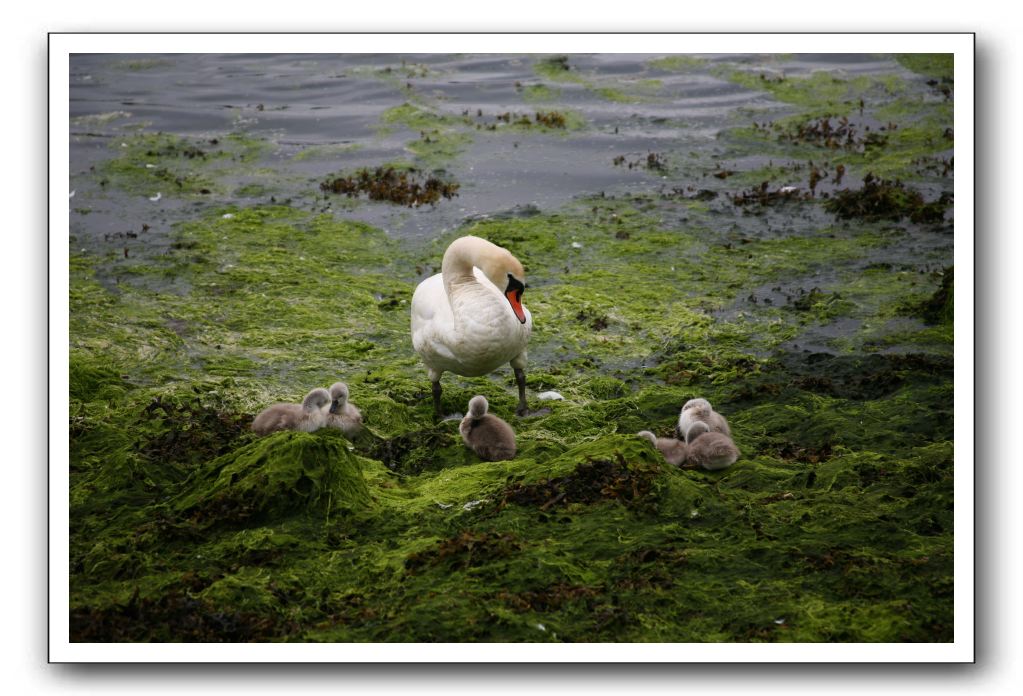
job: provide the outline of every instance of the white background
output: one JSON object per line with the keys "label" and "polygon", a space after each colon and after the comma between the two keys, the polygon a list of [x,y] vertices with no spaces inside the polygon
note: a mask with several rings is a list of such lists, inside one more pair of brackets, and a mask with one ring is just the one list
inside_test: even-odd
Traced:
{"label": "white background", "polygon": [[[10,203],[0,234],[5,247],[4,304],[14,316],[3,336],[6,393],[3,416],[5,447],[0,469],[5,475],[0,573],[5,685],[19,693],[234,693],[321,692],[516,693],[521,691],[613,693],[638,689],[648,692],[778,693],[861,692],[946,693],[967,689],[999,694],[1023,678],[1020,666],[1020,531],[1021,470],[1012,456],[1009,396],[1020,383],[1015,358],[1019,249],[1020,149],[1021,27],[993,2],[931,2],[916,9],[885,2],[790,4],[736,1],[688,8],[682,2],[615,5],[522,2],[500,3],[378,2],[368,9],[343,0],[317,4],[237,5],[226,8],[186,1],[148,6],[138,0],[130,3],[37,3],[6,6],[3,42],[4,77],[15,84],[3,92],[3,121],[10,149],[3,159],[3,192]],[[315,31],[977,31],[976,131],[977,187],[976,265],[977,527],[977,665],[922,666],[754,666],[512,666],[110,666],[46,664],[46,267],[46,71],[47,31]],[[66,365],[55,365],[50,380],[66,380]],[[959,374],[968,373],[972,366],[959,364]],[[974,417],[967,409],[956,420]]]}

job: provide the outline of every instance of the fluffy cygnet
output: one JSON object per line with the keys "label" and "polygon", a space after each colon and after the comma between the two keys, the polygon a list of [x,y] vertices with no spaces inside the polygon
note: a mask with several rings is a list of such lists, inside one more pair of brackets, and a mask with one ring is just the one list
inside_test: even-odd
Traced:
{"label": "fluffy cygnet", "polygon": [[515,434],[510,425],[500,418],[488,413],[488,403],[484,396],[476,395],[469,401],[467,414],[460,423],[459,431],[466,445],[485,461],[500,461],[514,458],[516,451]]}
{"label": "fluffy cygnet", "polygon": [[730,437],[720,432],[712,432],[706,422],[696,422],[690,428],[689,432],[691,436],[688,444],[687,461],[688,465],[697,465],[709,470],[717,470],[726,468],[732,464],[738,459],[740,452]]}
{"label": "fluffy cygnet", "polygon": [[310,432],[317,430],[326,424],[327,412],[325,408],[331,403],[331,397],[326,389],[320,388],[308,392],[301,405],[286,403],[274,404],[258,414],[252,425],[252,430],[261,435],[281,430],[296,430]]}
{"label": "fluffy cygnet", "polygon": [[[698,398],[689,400],[682,408],[678,421],[677,430],[680,437],[688,443],[692,443],[694,438],[705,432],[718,432],[730,437],[730,429],[725,418],[715,411],[706,399]],[[697,429],[690,433],[694,423],[702,423],[709,427],[705,429]]]}
{"label": "fluffy cygnet", "polygon": [[362,415],[359,409],[348,401],[349,391],[346,383],[336,382],[330,388],[331,403],[327,417],[326,426],[339,429],[347,436],[351,437],[360,431],[362,427]]}
{"label": "fluffy cygnet", "polygon": [[674,466],[680,466],[687,460],[687,447],[686,442],[672,438],[656,437],[651,431],[640,431],[637,435],[644,437],[650,441],[663,455],[668,463]]}

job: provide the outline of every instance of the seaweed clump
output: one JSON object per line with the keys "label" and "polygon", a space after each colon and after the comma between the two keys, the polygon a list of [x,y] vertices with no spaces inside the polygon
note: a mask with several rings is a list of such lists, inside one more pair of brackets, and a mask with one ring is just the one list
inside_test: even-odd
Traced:
{"label": "seaweed clump", "polygon": [[535,112],[535,122],[549,128],[556,128],[565,129],[567,123],[564,115],[556,111],[551,111],[547,112]]}
{"label": "seaweed clump", "polygon": [[333,511],[362,509],[369,503],[369,492],[357,460],[348,452],[344,438],[330,434],[312,434],[297,432],[282,432],[268,436],[212,461],[194,483],[194,492],[183,497],[177,504],[179,512],[200,526],[249,524],[254,521],[279,518],[305,510],[329,516]]}
{"label": "seaweed clump", "polygon": [[[869,128],[861,135],[856,124],[851,122],[848,117],[842,116],[833,124],[830,117],[823,117],[796,124],[794,128],[782,129],[778,136],[779,142],[789,142],[795,144],[808,144],[832,150],[840,149],[848,151],[861,153],[869,149],[881,147],[887,143],[887,136],[875,131],[870,133]],[[754,130],[768,129],[768,126],[754,123]],[[895,130],[897,125],[890,123],[881,129]],[[781,129],[776,123],[774,129]]]}
{"label": "seaweed clump", "polygon": [[920,313],[926,323],[933,324],[952,323],[954,316],[954,306],[953,302],[954,294],[954,267],[950,266],[941,272],[942,277],[941,284],[934,294],[920,305]]}
{"label": "seaweed clump", "polygon": [[323,191],[346,195],[351,198],[365,194],[370,200],[383,201],[414,207],[437,203],[441,198],[450,199],[456,196],[460,185],[456,182],[443,180],[433,176],[423,178],[417,169],[400,170],[393,167],[378,167],[374,170],[363,168],[348,176],[336,177],[322,181],[319,188]]}
{"label": "seaweed clump", "polygon": [[639,468],[629,465],[621,453],[616,451],[614,459],[587,459],[568,475],[532,484],[518,484],[505,490],[502,505],[506,503],[537,507],[544,511],[558,504],[565,505],[573,503],[594,503],[603,499],[616,500],[628,505],[640,504],[652,490],[657,470],[652,468]]}
{"label": "seaweed clump", "polygon": [[773,191],[769,190],[769,181],[765,181],[749,190],[732,196],[732,203],[737,206],[758,205],[763,207],[794,200],[800,200],[810,194],[800,194],[799,188],[788,186],[779,188]]}
{"label": "seaweed clump", "polygon": [[626,165],[628,169],[639,168],[645,168],[649,170],[663,171],[667,169],[665,158],[663,154],[653,152],[649,152],[645,157],[641,156],[634,160],[629,160],[623,155],[616,156],[613,160],[614,166],[621,166]]}
{"label": "seaweed clump", "polygon": [[467,530],[451,538],[438,541],[435,547],[412,554],[405,561],[406,570],[412,571],[427,566],[442,565],[452,569],[464,569],[484,564],[500,558],[508,557],[520,549],[521,544],[512,533],[502,534]]}
{"label": "seaweed clump", "polygon": [[372,444],[368,452],[371,458],[379,460],[390,470],[401,475],[417,475],[425,471],[441,467],[440,462],[435,463],[437,450],[444,447],[449,439],[449,435],[439,428],[433,428],[401,434],[389,439],[382,439]]}
{"label": "seaweed clump", "polygon": [[164,595],[153,598],[139,597],[138,590],[125,605],[105,609],[89,608],[72,609],[70,616],[70,634],[75,642],[135,642],[148,641],[161,642],[174,641],[197,642],[245,642],[266,641],[298,630],[298,623],[273,615],[226,609],[207,599],[194,598],[184,591],[176,589]]}
{"label": "seaweed clump", "polygon": [[238,414],[205,402],[200,398],[177,401],[156,396],[148,406],[143,409],[143,414],[161,425],[160,432],[152,436],[142,449],[143,453],[153,461],[176,462],[187,460],[200,460],[204,457],[216,457],[227,453],[236,439],[247,432],[251,417],[247,414]]}
{"label": "seaweed clump", "polygon": [[913,223],[939,223],[943,221],[945,210],[952,203],[953,197],[951,193],[945,192],[935,201],[928,203],[919,192],[906,187],[901,181],[880,179],[869,173],[864,178],[863,188],[856,190],[844,189],[835,193],[824,205],[826,210],[843,219],[860,218],[870,221],[886,220],[895,221],[908,217]]}
{"label": "seaweed clump", "polygon": [[[527,129],[535,127],[566,130],[570,124],[569,117],[563,112],[552,110],[550,111],[535,111],[532,120],[528,115],[510,111],[497,114],[494,123],[485,125],[477,123],[476,129],[497,130],[499,123],[504,123],[510,126],[516,126]],[[482,116],[482,112],[478,112],[478,116]]]}

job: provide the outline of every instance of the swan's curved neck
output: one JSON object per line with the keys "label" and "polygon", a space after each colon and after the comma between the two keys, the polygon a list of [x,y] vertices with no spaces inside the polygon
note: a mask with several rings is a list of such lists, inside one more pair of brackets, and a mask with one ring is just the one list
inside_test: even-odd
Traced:
{"label": "swan's curved neck", "polygon": [[486,274],[488,264],[500,247],[480,238],[469,236],[460,238],[451,244],[445,252],[442,262],[442,272],[445,288],[450,294],[451,285],[477,282],[474,275],[473,266],[479,267]]}

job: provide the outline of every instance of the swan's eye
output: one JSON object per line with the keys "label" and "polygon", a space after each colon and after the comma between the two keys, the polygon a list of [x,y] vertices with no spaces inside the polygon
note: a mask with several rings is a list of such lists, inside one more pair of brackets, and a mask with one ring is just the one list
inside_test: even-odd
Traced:
{"label": "swan's eye", "polygon": [[510,273],[508,273],[508,283],[505,294],[515,292],[520,299],[522,293],[525,289],[525,285]]}

